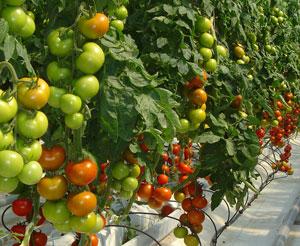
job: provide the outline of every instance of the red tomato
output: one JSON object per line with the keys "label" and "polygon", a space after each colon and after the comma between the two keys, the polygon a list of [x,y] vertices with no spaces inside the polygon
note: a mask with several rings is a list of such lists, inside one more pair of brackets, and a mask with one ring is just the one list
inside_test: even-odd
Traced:
{"label": "red tomato", "polygon": [[161,156],[164,161],[167,162],[169,158],[168,154],[165,152],[164,153],[163,152]]}
{"label": "red tomato", "polygon": [[192,201],[192,205],[196,208],[202,209],[206,207],[208,203],[207,199],[205,197],[201,196],[199,196],[195,197]]}
{"label": "red tomato", "polygon": [[19,198],[12,202],[12,211],[18,216],[26,216],[31,214],[33,208],[32,201],[30,199],[26,198]]}
{"label": "red tomato", "polygon": [[147,201],[150,199],[153,193],[154,189],[153,185],[151,184],[146,183],[142,183],[140,186],[140,187],[137,193],[140,198]]}
{"label": "red tomato", "polygon": [[161,207],[163,204],[163,202],[155,199],[156,198],[151,197],[148,201],[148,206],[153,209],[157,209],[161,208]]}
{"label": "red tomato", "polygon": [[162,164],[162,170],[163,172],[168,174],[170,171],[170,169],[168,165],[164,164],[163,166]]}
{"label": "red tomato", "polygon": [[[11,228],[11,232],[16,234],[20,234],[20,236],[17,236],[18,239],[23,240],[26,229],[26,226],[25,225],[21,225],[17,224],[19,225],[15,225]],[[22,235],[24,236],[21,236]]]}
{"label": "red tomato", "polygon": [[153,196],[156,199],[160,201],[167,201],[171,199],[172,195],[172,193],[170,189],[166,187],[160,187],[156,189],[155,190]]}
{"label": "red tomato", "polygon": [[205,219],[205,216],[203,212],[195,209],[193,209],[188,212],[188,220],[191,225],[197,225],[197,226],[203,223]]}
{"label": "red tomato", "polygon": [[157,178],[157,180],[158,184],[163,185],[168,183],[168,176],[164,174],[160,174]]}
{"label": "red tomato", "polygon": [[45,246],[47,244],[47,240],[48,238],[46,234],[41,232],[38,232],[34,231],[31,236],[30,242],[30,246]]}
{"label": "red tomato", "polygon": [[164,206],[163,206],[161,210],[161,213],[163,217],[165,217],[172,213],[174,210],[173,206],[172,208],[169,204]]}
{"label": "red tomato", "polygon": [[173,154],[177,156],[181,155],[180,154],[181,146],[178,144],[173,144],[172,149]]}
{"label": "red tomato", "polygon": [[180,164],[179,162],[178,168],[177,166],[179,172],[183,174],[189,174],[193,173],[193,169],[188,165],[182,162]]}
{"label": "red tomato", "polygon": [[182,201],[181,205],[183,210],[188,211],[189,211],[193,208],[192,203],[192,202],[191,198],[186,198]]}
{"label": "red tomato", "polygon": [[63,147],[59,146],[53,146],[53,147],[49,149],[45,147],[43,147],[42,155],[41,156],[38,162],[40,163],[44,170],[56,170],[60,168],[64,163],[65,159],[65,151]]}
{"label": "red tomato", "polygon": [[71,182],[72,183],[79,186],[84,186],[89,184],[95,180],[97,176],[98,171],[98,167],[97,164],[92,161],[88,159],[87,159],[77,163],[68,163],[68,164],[65,169],[67,177]]}
{"label": "red tomato", "polygon": [[182,214],[179,218],[180,221],[182,225],[188,225],[189,223],[188,219],[188,215],[186,214]]}

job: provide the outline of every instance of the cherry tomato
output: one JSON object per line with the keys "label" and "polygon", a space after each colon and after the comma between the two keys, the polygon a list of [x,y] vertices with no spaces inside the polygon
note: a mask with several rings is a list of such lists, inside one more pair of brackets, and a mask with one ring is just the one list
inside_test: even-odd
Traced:
{"label": "cherry tomato", "polygon": [[92,212],[96,207],[97,203],[97,199],[95,195],[93,193],[88,191],[84,191],[76,194],[70,194],[68,198],[67,203],[68,208],[73,215],[80,216],[85,216]]}
{"label": "cherry tomato", "polygon": [[41,179],[37,185],[37,190],[40,195],[48,200],[58,200],[64,197],[64,196],[67,191],[67,180],[61,175],[56,175],[58,176],[49,177],[45,177]]}
{"label": "cherry tomato", "polygon": [[0,193],[9,193],[13,192],[18,188],[19,180],[17,177],[7,178],[0,176]]}
{"label": "cherry tomato", "polygon": [[32,161],[38,161],[41,156],[42,152],[42,148],[41,143],[37,140],[35,140],[31,142],[25,143],[24,139],[18,138],[16,144],[16,150],[17,150],[19,154],[21,154],[23,158],[26,163]]}
{"label": "cherry tomato", "polygon": [[117,31],[122,32],[124,29],[124,22],[121,20],[112,20],[110,24],[110,26],[114,27]]}
{"label": "cherry tomato", "polygon": [[58,87],[51,86],[50,89],[50,96],[48,102],[48,103],[51,107],[58,108],[60,107],[60,100],[62,96],[66,94],[66,90],[61,88],[56,88]]}
{"label": "cherry tomato", "polygon": [[207,199],[205,197],[201,196],[198,196],[193,199],[192,200],[192,205],[196,208],[202,209],[206,207],[208,203]]}
{"label": "cherry tomato", "polygon": [[25,225],[21,225],[17,224],[19,225],[15,225],[11,228],[11,232],[16,234],[20,234],[21,235],[17,236],[18,239],[23,240],[25,234],[26,228],[26,226]]}
{"label": "cherry tomato", "polygon": [[33,185],[38,183],[41,179],[43,175],[43,170],[40,164],[36,161],[31,161],[25,165],[24,166],[21,172],[18,176],[19,180],[24,184],[29,185]]}
{"label": "cherry tomato", "polygon": [[61,96],[60,101],[60,109],[66,114],[73,114],[79,112],[80,108],[81,110],[82,103],[81,98],[75,95],[71,94],[65,94]]}
{"label": "cherry tomato", "polygon": [[161,215],[164,217],[165,217],[171,214],[174,210],[174,208],[169,205],[166,205],[162,207],[161,211]]}
{"label": "cherry tomato", "polygon": [[115,10],[115,15],[117,19],[123,20],[127,18],[128,16],[128,12],[127,8],[123,5],[119,7]]}
{"label": "cherry tomato", "polygon": [[153,209],[158,209],[162,207],[163,203],[163,201],[157,200],[155,198],[151,197],[148,201],[148,206]]}
{"label": "cherry tomato", "polygon": [[46,201],[42,208],[43,213],[46,220],[54,224],[61,224],[65,223],[65,221],[69,220],[71,216],[70,212],[67,207],[67,205],[65,200],[60,200],[58,201]]}
{"label": "cherry tomato", "polygon": [[160,188],[156,188],[153,194],[153,196],[156,200],[163,201],[167,201],[171,199],[172,195],[172,193],[170,189],[166,187],[158,187]]}
{"label": "cherry tomato", "polygon": [[32,211],[33,205],[31,200],[27,198],[21,198],[14,200],[12,203],[12,211],[18,216],[25,216],[29,215]]}
{"label": "cherry tomato", "polygon": [[66,126],[71,129],[74,130],[78,129],[82,127],[84,122],[84,117],[82,113],[75,113],[71,114],[66,114],[64,119],[65,121]]}
{"label": "cherry tomato", "polygon": [[60,146],[56,145],[51,148],[43,147],[42,154],[38,161],[40,163],[44,170],[51,171],[59,169],[64,163],[65,162],[66,154],[64,148]]}
{"label": "cherry tomato", "polygon": [[122,180],[122,190],[127,191],[134,191],[138,186],[138,180],[136,178],[132,177],[126,177],[126,178]]}
{"label": "cherry tomato", "polygon": [[206,118],[206,114],[204,110],[200,109],[193,109],[189,111],[189,118],[194,125],[200,123],[202,123]]}
{"label": "cherry tomato", "polygon": [[159,185],[163,185],[168,183],[168,176],[164,174],[160,174],[157,178],[157,181]]}
{"label": "cherry tomato", "polygon": [[45,233],[33,231],[33,232],[30,239],[30,246],[32,245],[33,246],[46,246],[48,238],[46,234]]}
{"label": "cherry tomato", "polygon": [[98,13],[93,17],[89,19],[88,20],[85,16],[80,19],[78,24],[80,32],[86,37],[90,39],[96,39],[100,38],[105,35],[108,32],[109,28],[109,20],[107,16],[102,13]]}
{"label": "cherry tomato", "polygon": [[147,201],[148,200],[149,200],[153,193],[154,189],[153,185],[151,184],[146,183],[142,183],[139,188],[138,193],[137,193],[140,198]]}
{"label": "cherry tomato", "polygon": [[199,89],[194,90],[191,94],[190,97],[191,102],[196,105],[200,106],[206,103],[207,101],[207,94],[204,90],[199,88]]}
{"label": "cherry tomato", "polygon": [[68,163],[68,164],[65,169],[65,172],[70,182],[76,185],[80,186],[84,186],[89,184],[95,180],[97,176],[98,171],[98,167],[97,164],[92,161],[88,159],[87,159],[77,163]]}
{"label": "cherry tomato", "polygon": [[202,224],[205,219],[205,216],[203,212],[195,209],[193,209],[188,212],[188,220],[191,225],[198,225]]}
{"label": "cherry tomato", "polygon": [[182,202],[181,207],[182,205],[183,210],[188,211],[190,211],[193,207],[191,198],[185,198]]}

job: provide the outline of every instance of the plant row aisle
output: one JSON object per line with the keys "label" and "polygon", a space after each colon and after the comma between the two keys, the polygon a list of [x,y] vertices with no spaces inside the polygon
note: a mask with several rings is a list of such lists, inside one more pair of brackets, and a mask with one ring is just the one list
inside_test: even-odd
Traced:
{"label": "plant row aisle", "polygon": [[[264,149],[271,148],[275,153],[270,164],[274,171],[292,175],[294,170],[289,160],[293,149],[289,142],[298,132],[300,108],[299,78],[300,70],[300,5],[298,1],[228,0],[179,1],[133,0],[74,1],[60,0],[0,0],[0,51],[0,193],[18,194],[18,198],[8,207],[20,222],[7,229],[4,224],[0,234],[9,238],[14,246],[45,245],[53,239],[42,232],[45,221],[60,233],[75,233],[77,238],[69,245],[98,245],[98,233],[106,227],[127,227],[124,243],[136,235],[129,216],[133,204],[146,205],[167,217],[173,210],[168,201],[175,199],[183,210],[178,227],[174,231],[175,237],[182,238],[187,246],[200,245],[202,225],[207,216],[204,210],[209,205],[213,211],[224,199],[237,210],[243,206],[249,191],[260,192],[253,186],[253,178],[258,178],[255,168]],[[210,199],[205,195],[202,184],[205,178],[213,194]]]}

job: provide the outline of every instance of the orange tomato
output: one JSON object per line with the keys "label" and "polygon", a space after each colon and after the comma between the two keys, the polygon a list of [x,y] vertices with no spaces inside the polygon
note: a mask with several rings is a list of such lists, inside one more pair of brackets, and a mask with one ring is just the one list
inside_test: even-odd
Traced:
{"label": "orange tomato", "polygon": [[58,176],[49,177],[45,177],[41,179],[37,185],[37,190],[40,195],[48,200],[58,200],[64,197],[64,196],[67,191],[67,180],[62,175],[58,175]]}
{"label": "orange tomato", "polygon": [[205,216],[203,212],[195,209],[193,209],[189,211],[187,215],[188,215],[188,220],[191,225],[197,226],[201,225],[204,221],[205,220]]}
{"label": "orange tomato", "polygon": [[100,38],[106,34],[108,32],[109,28],[109,20],[107,16],[105,14],[101,13],[97,13],[95,16],[89,19],[82,17],[79,21],[78,26],[81,33],[86,37],[90,39],[95,39]]}
{"label": "orange tomato", "polygon": [[97,205],[97,199],[95,195],[92,192],[88,191],[84,191],[76,194],[70,194],[67,201],[67,206],[69,210],[73,215],[78,216],[85,216],[92,212],[96,207]]}
{"label": "orange tomato", "polygon": [[43,147],[42,155],[41,156],[38,162],[40,163],[44,170],[51,171],[59,169],[64,163],[66,157],[64,148],[60,146],[53,146],[53,147],[49,149],[45,147]]}

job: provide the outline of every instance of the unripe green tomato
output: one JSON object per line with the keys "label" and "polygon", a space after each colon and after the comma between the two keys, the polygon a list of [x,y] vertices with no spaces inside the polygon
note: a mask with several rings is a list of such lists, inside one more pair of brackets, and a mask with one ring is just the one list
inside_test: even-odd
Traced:
{"label": "unripe green tomato", "polygon": [[251,81],[255,78],[252,77],[254,76],[250,74],[246,77]]}
{"label": "unripe green tomato", "polygon": [[227,49],[223,46],[221,45],[217,45],[217,52],[219,56],[223,57],[227,57],[228,55]]}
{"label": "unripe green tomato", "polygon": [[129,191],[134,191],[138,186],[138,180],[136,178],[132,177],[126,177],[122,182],[122,190]]}
{"label": "unripe green tomato", "polygon": [[9,193],[14,191],[18,186],[19,181],[17,177],[7,178],[0,176],[0,194],[3,193]]}
{"label": "unripe green tomato", "polygon": [[116,180],[121,180],[127,177],[128,177],[128,176],[130,172],[130,168],[129,170],[128,164],[127,166],[124,162],[120,162],[118,163],[114,165],[113,164],[112,173],[113,178],[118,179]]}
{"label": "unripe green tomato", "polygon": [[278,23],[278,18],[274,16],[271,16],[271,20],[273,24],[277,25]]}
{"label": "unripe green tomato", "polygon": [[18,33],[21,37],[26,38],[27,38],[31,37],[34,33],[36,29],[35,23],[33,19],[28,15],[26,17],[26,21],[24,26],[20,29]]}
{"label": "unripe green tomato", "polygon": [[72,228],[71,225],[70,220],[65,221],[64,223],[60,224],[53,224],[54,228],[58,231],[62,233],[65,233],[72,232]]}
{"label": "unripe green tomato", "polygon": [[2,135],[2,139],[0,141],[0,150],[2,150],[6,149],[11,145],[14,143],[14,139],[13,132],[11,131],[5,134],[2,133],[2,131],[1,131]]}
{"label": "unripe green tomato", "polygon": [[82,127],[84,121],[84,117],[83,114],[79,113],[75,113],[73,114],[69,114],[65,115],[65,123],[68,128],[75,130],[80,128],[81,127]]}
{"label": "unripe green tomato", "polygon": [[121,6],[115,10],[115,15],[118,19],[123,20],[127,18],[128,16],[128,12],[127,8],[123,5],[124,6]]}
{"label": "unripe green tomato", "polygon": [[4,8],[3,9],[1,13],[2,18],[4,18],[7,22],[9,26],[9,30],[14,33],[18,34],[19,32],[24,26],[25,25],[27,16],[23,9],[19,7],[12,7],[8,6]]}
{"label": "unripe green tomato", "polygon": [[140,175],[141,171],[140,166],[138,164],[134,164],[130,171],[130,177],[132,177],[136,178]]}
{"label": "unripe green tomato", "polygon": [[254,51],[259,51],[259,46],[257,44],[253,44],[252,47]]}
{"label": "unripe green tomato", "polygon": [[211,60],[213,53],[212,55],[212,51],[211,49],[202,47],[201,49],[200,47],[200,53],[205,61],[209,60],[210,58]]}
{"label": "unripe green tomato", "polygon": [[191,119],[192,124],[197,125],[195,124],[202,123],[206,118],[206,114],[204,110],[200,109],[192,109],[191,111],[190,109],[189,115],[190,121]]}
{"label": "unripe green tomato", "polygon": [[237,62],[237,64],[241,65],[245,64],[245,61],[241,59],[238,59]]}
{"label": "unripe green tomato", "polygon": [[79,112],[80,108],[81,110],[82,103],[81,98],[75,95],[71,94],[66,94],[62,96],[61,95],[60,102],[60,107],[63,112],[67,114],[73,114]]}
{"label": "unripe green tomato", "polygon": [[120,192],[122,188],[122,183],[120,181],[114,180],[113,184],[112,182],[112,187],[115,191]]}
{"label": "unripe green tomato", "polygon": [[[0,97],[0,124],[2,123],[6,123],[10,121],[15,117],[18,110],[18,105],[16,99],[13,97],[6,99],[5,101],[4,97],[2,100]],[[0,89],[0,96],[3,96],[4,92]]]}
{"label": "unripe green tomato", "polygon": [[202,16],[198,18],[196,22],[196,30],[198,33],[202,33],[207,32],[211,29],[212,25],[211,21],[207,18]]}
{"label": "unripe green tomato", "polygon": [[271,123],[272,126],[278,126],[279,125],[279,121],[277,120],[273,120]]}
{"label": "unripe green tomato", "polygon": [[216,60],[214,59],[209,59],[205,64],[205,68],[207,72],[212,72],[216,71],[217,67],[217,65],[218,65]]}
{"label": "unripe green tomato", "polygon": [[181,127],[177,128],[177,131],[181,133],[185,133],[189,131],[190,127],[190,122],[186,119],[180,119],[180,126]]}
{"label": "unripe green tomato", "polygon": [[70,68],[61,66],[55,61],[52,62],[48,64],[46,72],[47,72],[47,76],[51,82],[55,83],[60,81],[65,83],[70,81],[69,80],[72,78],[72,72]]}
{"label": "unripe green tomato", "polygon": [[279,17],[283,17],[284,16],[284,12],[280,10],[277,14]]}
{"label": "unripe green tomato", "polygon": [[119,20],[113,20],[110,22],[110,26],[114,27],[117,30],[121,32],[124,30],[124,25],[123,21]]}
{"label": "unripe green tomato", "polygon": [[43,175],[43,170],[40,164],[36,161],[32,161],[26,164],[25,164],[21,172],[18,176],[19,180],[24,184],[29,185],[33,185],[38,183],[41,179]]}
{"label": "unripe green tomato", "polygon": [[208,48],[212,48],[213,45],[215,40],[214,41],[214,37],[210,34],[208,33],[204,33],[200,35],[200,44],[205,47]]}
{"label": "unripe green tomato", "polygon": [[2,2],[8,4],[6,5],[17,6],[22,6],[20,5],[24,4],[25,0],[5,0]]}
{"label": "unripe green tomato", "polygon": [[284,17],[280,17],[282,16],[278,17],[278,21],[279,23],[283,23],[284,21]]}
{"label": "unripe green tomato", "polygon": [[56,108],[60,108],[60,100],[62,96],[66,94],[66,90],[62,88],[59,88],[52,86],[50,88],[50,96],[48,102],[48,104],[52,107]]}
{"label": "unripe green tomato", "polygon": [[42,146],[40,142],[41,141],[35,140],[31,142],[27,143],[23,140],[24,139],[18,138],[16,142],[16,149],[21,156],[22,156],[26,164],[27,163],[31,161],[37,161],[40,159],[42,152]]}
{"label": "unripe green tomato", "polygon": [[120,197],[127,200],[131,198],[133,195],[133,191],[129,191],[121,190],[120,195]]}
{"label": "unripe green tomato", "polygon": [[63,57],[67,56],[71,54],[74,48],[74,42],[73,37],[74,39],[74,34],[72,30],[68,30],[64,27],[54,30],[48,35],[47,40],[47,41],[49,48],[51,54],[61,57]]}
{"label": "unripe green tomato", "polygon": [[31,11],[26,11],[26,14],[34,20],[35,20],[35,16],[33,12]]}
{"label": "unripe green tomato", "polygon": [[76,95],[77,94],[83,100],[89,100],[95,96],[96,96],[99,91],[99,82],[97,78],[95,76],[91,75],[86,75],[76,80],[75,83],[74,90]]}
{"label": "unripe green tomato", "polygon": [[250,62],[250,57],[245,55],[242,57],[243,60],[246,64]]}
{"label": "unripe green tomato", "polygon": [[21,155],[15,151],[7,150],[4,150],[0,151],[0,176],[8,178],[17,177],[15,176],[19,175],[23,168],[24,164],[24,163],[23,159]]}

